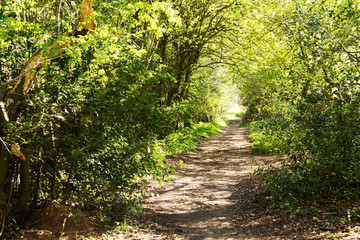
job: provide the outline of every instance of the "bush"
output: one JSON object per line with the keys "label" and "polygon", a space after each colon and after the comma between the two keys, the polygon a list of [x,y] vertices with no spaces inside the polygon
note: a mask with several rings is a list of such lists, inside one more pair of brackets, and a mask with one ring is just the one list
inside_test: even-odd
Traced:
{"label": "bush", "polygon": [[249,138],[253,144],[253,148],[261,152],[271,154],[276,154],[281,155],[290,152],[290,146],[289,139],[287,136],[287,132],[281,129],[275,130],[269,122],[265,121],[258,121],[254,122],[251,122],[247,124],[250,130]]}

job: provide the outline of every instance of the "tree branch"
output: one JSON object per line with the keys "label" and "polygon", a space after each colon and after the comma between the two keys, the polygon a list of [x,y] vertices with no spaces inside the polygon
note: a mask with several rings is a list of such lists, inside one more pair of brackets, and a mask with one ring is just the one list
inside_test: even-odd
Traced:
{"label": "tree branch", "polygon": [[[20,75],[4,84],[0,86],[0,100],[3,100],[5,105],[3,109],[6,114],[7,112],[7,120],[5,116],[1,116],[0,121],[15,121],[18,114],[18,108],[23,102],[26,95],[31,88],[36,75],[43,66],[43,63],[60,57],[68,45],[72,44],[71,36],[85,35],[89,31],[96,29],[96,23],[93,17],[93,11],[92,6],[93,0],[83,0],[80,7],[81,18],[71,31],[68,31],[49,46],[45,51],[41,50],[36,52],[25,64],[21,71]],[[8,93],[7,91],[9,83],[16,82],[13,88]]]}

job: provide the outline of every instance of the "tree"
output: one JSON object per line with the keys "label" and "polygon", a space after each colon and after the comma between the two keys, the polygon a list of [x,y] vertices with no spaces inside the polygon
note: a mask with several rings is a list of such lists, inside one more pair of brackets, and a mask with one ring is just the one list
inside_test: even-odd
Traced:
{"label": "tree", "polygon": [[[242,90],[247,101],[255,106],[256,110],[250,109],[255,114],[257,135],[255,141],[260,141],[258,146],[264,150],[271,148],[275,152],[292,154],[291,158],[284,162],[282,167],[264,170],[261,174],[263,181],[273,195],[275,200],[292,207],[299,199],[323,200],[330,196],[340,199],[355,199],[359,195],[356,186],[360,178],[357,172],[359,163],[357,159],[359,142],[358,143],[359,126],[357,121],[359,113],[358,84],[358,40],[357,36],[358,8],[352,1],[324,1],[320,3],[312,1],[280,1],[281,8],[270,9],[276,14],[264,13],[260,26],[266,26],[268,38],[258,33],[252,36],[256,39],[260,35],[266,42],[256,41],[262,51],[262,61],[256,60],[250,64],[260,74],[242,82]],[[265,48],[267,42],[271,42],[271,48]],[[259,84],[262,88],[253,88]]]}
{"label": "tree", "polygon": [[[50,45],[34,53],[22,68],[18,76],[9,79],[0,85],[0,104],[1,108],[0,115],[0,124],[1,130],[0,134],[2,146],[1,145],[0,166],[0,202],[5,202],[12,197],[11,195],[14,190],[13,174],[17,173],[9,166],[14,166],[14,162],[20,161],[20,183],[18,191],[18,200],[20,208],[26,208],[28,204],[28,200],[30,196],[30,157],[23,153],[18,142],[7,143],[2,139],[7,137],[6,125],[10,124],[18,120],[20,109],[23,105],[25,97],[36,81],[36,75],[46,63],[56,58],[63,53],[67,46],[72,43],[72,38],[86,33],[95,29],[96,24],[92,16],[92,0],[84,0],[80,6],[80,18],[78,22],[71,31],[67,31]],[[22,16],[19,14],[15,17],[11,16],[15,13],[10,11],[5,7],[1,9],[4,14],[3,24],[9,24],[11,30],[12,25],[16,24],[17,17],[24,18],[24,24],[29,16]],[[12,38],[2,29],[3,33],[1,41],[5,47]],[[5,73],[8,77],[13,75],[12,69],[5,66]],[[6,215],[5,209],[2,209],[2,215]]]}
{"label": "tree", "polygon": [[[165,163],[161,140],[181,126],[178,122],[190,123],[199,121],[204,113],[197,104],[206,104],[206,112],[210,115],[221,113],[218,101],[220,87],[212,90],[208,85],[221,80],[200,78],[200,60],[211,55],[210,51],[204,51],[211,45],[216,49],[214,40],[224,33],[231,30],[232,15],[228,14],[235,5],[233,1],[141,1],[121,2],[117,1],[95,2],[84,0],[80,6],[81,13],[77,16],[75,3],[59,1],[51,2],[19,1],[10,8],[10,3],[0,8],[0,57],[1,101],[1,140],[0,193],[3,206],[1,216],[9,215],[20,221],[22,213],[16,212],[15,205],[25,209],[29,205],[34,207],[51,202],[71,203],[79,207],[112,206],[123,206],[139,200],[138,194],[144,181],[144,176],[151,175],[161,181],[175,168]],[[202,96],[210,96],[207,101],[193,98],[202,87]],[[126,213],[127,207],[119,207]],[[20,184],[17,178],[20,171]]]}

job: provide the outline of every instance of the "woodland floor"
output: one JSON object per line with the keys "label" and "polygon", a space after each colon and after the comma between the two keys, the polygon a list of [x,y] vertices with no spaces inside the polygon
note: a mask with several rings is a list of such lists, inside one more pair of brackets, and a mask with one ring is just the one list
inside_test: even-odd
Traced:
{"label": "woodland floor", "polygon": [[[148,187],[148,195],[145,199],[144,210],[134,226],[129,226],[126,232],[116,230],[98,237],[87,239],[192,239],[196,240],[215,239],[302,239],[360,239],[359,235],[360,229],[355,227],[349,232],[347,228],[342,232],[319,222],[313,223],[310,216],[302,215],[284,215],[278,210],[269,208],[266,193],[260,186],[259,179],[253,174],[255,167],[278,163],[278,157],[261,155],[253,151],[247,137],[248,133],[247,128],[239,127],[240,119],[230,120],[230,126],[223,128],[221,132],[203,140],[199,143],[197,150],[180,156],[169,161],[182,160],[186,165],[178,169],[171,182],[166,182],[161,185],[150,183]],[[70,234],[66,234],[61,238],[57,237],[56,239],[83,239]],[[336,237],[329,231],[337,232]]]}

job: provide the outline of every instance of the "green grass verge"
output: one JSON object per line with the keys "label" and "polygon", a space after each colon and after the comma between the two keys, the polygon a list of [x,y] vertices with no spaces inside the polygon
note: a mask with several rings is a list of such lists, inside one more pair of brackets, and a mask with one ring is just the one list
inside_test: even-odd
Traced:
{"label": "green grass verge", "polygon": [[196,143],[201,139],[217,133],[220,131],[220,124],[216,123],[198,123],[192,128],[185,128],[178,131],[166,137],[163,141],[164,145],[163,149],[166,151],[166,155],[171,156],[175,156],[181,153],[187,152],[196,149]]}

